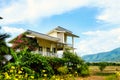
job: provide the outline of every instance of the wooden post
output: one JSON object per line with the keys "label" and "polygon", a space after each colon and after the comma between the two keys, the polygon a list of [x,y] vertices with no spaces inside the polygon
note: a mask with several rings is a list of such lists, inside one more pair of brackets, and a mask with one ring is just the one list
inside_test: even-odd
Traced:
{"label": "wooden post", "polygon": [[72,48],[73,48],[72,52],[74,52],[74,37],[72,35]]}

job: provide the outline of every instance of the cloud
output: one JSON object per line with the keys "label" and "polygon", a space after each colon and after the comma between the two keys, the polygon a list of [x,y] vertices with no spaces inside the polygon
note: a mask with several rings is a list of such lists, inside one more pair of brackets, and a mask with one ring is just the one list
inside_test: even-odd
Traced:
{"label": "cloud", "polygon": [[104,22],[111,24],[120,24],[120,15],[119,17],[120,13],[120,7],[119,3],[120,5],[120,0],[95,0],[97,1],[94,0],[94,2],[93,6],[98,7],[100,10],[100,14],[99,12],[98,16],[96,16],[97,19]]}
{"label": "cloud", "polygon": [[3,26],[2,29],[5,33],[18,34],[24,32],[26,31],[22,28],[17,28],[13,27]]}
{"label": "cloud", "polygon": [[96,15],[96,19],[99,21],[97,22],[101,21],[112,24],[120,24],[120,15],[119,17],[120,11],[120,7],[119,3],[120,5],[120,0],[74,0],[76,1],[72,0],[66,0],[62,1],[58,0],[19,0],[15,1],[17,0],[13,0],[9,1],[6,5],[5,2],[6,0],[1,2],[2,6],[0,9],[0,15],[4,17],[3,23],[11,23],[28,21],[33,21],[37,19],[42,19],[46,17],[50,17],[50,16],[62,14],[78,8],[83,7],[84,7],[84,6],[89,8],[90,7],[95,7],[99,9],[99,12],[97,16]]}
{"label": "cloud", "polygon": [[78,46],[77,50],[79,50],[77,52],[81,55],[92,54],[102,52],[109,51],[120,46],[120,34],[119,36],[120,32],[120,28],[116,28],[114,29],[113,29],[105,31],[90,31],[82,33],[84,37],[85,35],[86,38],[85,39],[81,39],[81,40],[77,46]]}
{"label": "cloud", "polygon": [[49,17],[55,15],[61,14],[67,12],[85,5],[88,3],[87,0],[83,1],[84,0],[75,0],[77,1],[71,0],[72,1],[68,0],[61,1],[59,0],[16,0],[18,1],[13,0],[11,4],[9,4],[9,6],[4,5],[1,9],[0,7],[0,13],[1,11],[0,15],[4,17],[3,23],[12,23],[24,21],[29,21],[34,20],[38,18]]}

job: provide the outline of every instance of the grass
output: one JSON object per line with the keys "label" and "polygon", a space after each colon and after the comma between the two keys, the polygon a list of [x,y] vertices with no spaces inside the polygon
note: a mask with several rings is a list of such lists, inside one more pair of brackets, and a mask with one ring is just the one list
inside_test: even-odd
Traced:
{"label": "grass", "polygon": [[[120,66],[108,66],[102,71],[99,70],[99,66],[89,66],[89,69],[91,76],[97,76],[104,77],[104,80],[119,80],[117,76],[116,75],[116,71],[120,72]],[[97,79],[96,78],[96,80],[97,80]]]}

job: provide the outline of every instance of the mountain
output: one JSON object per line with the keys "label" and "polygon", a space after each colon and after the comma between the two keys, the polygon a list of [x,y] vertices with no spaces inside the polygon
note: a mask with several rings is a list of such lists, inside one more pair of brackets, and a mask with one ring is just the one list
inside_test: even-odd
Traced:
{"label": "mountain", "polygon": [[117,48],[113,50],[108,52],[104,52],[96,54],[88,55],[83,56],[82,59],[83,59],[87,62],[99,62],[103,61],[108,62],[116,62],[120,61],[120,48]]}

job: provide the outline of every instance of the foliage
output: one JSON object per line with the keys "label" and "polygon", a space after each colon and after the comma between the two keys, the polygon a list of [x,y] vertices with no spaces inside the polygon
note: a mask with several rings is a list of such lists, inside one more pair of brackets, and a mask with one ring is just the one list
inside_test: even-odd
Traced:
{"label": "foliage", "polygon": [[7,45],[6,44],[5,40],[7,40],[5,39],[10,37],[11,36],[5,33],[4,34],[0,33],[0,55],[4,55],[9,53],[9,49]]}
{"label": "foliage", "polygon": [[78,67],[77,71],[79,75],[84,76],[88,76],[89,74],[89,70],[87,64],[83,64],[79,67]]}
{"label": "foliage", "polygon": [[67,66],[63,66],[61,67],[60,67],[56,70],[62,75],[64,75],[68,73],[68,69]]}
{"label": "foliage", "polygon": [[67,60],[63,58],[51,57],[46,57],[47,60],[50,65],[54,71],[55,74],[59,74],[58,73],[57,69],[62,66],[64,66],[64,65],[66,61]]}
{"label": "foliage", "polygon": [[[29,73],[24,72],[24,68],[17,67],[13,66],[12,66],[8,69],[10,70],[6,70],[8,71],[1,73],[3,74],[0,74],[1,75],[0,78],[2,80],[29,80],[34,79],[34,75],[28,74]],[[34,74],[34,72],[32,73]]]}
{"label": "foliage", "polygon": [[29,33],[25,32],[27,33],[20,34],[18,37],[11,41],[11,43],[13,43],[12,49],[13,47],[13,49],[17,49],[21,50],[25,48],[25,47],[29,47],[28,48],[29,51],[33,51],[37,50],[39,45],[38,44],[36,38],[29,37],[25,36]]}
{"label": "foliage", "polygon": [[110,75],[112,76],[108,76],[104,79],[107,80],[119,80],[119,78],[118,78],[114,75]]}
{"label": "foliage", "polygon": [[31,73],[32,71],[29,67],[25,66],[25,62],[22,60],[24,56],[27,52],[27,48],[25,48],[25,49],[19,52],[16,52],[11,49],[11,51],[12,61],[8,62],[3,68],[4,71],[3,72],[8,70],[12,67],[10,66],[15,66],[17,68],[23,68],[24,69],[24,73],[25,72]]}
{"label": "foliage", "polygon": [[[103,62],[108,66],[120,66],[120,63],[118,62]],[[99,66],[99,63],[101,62],[87,62],[86,64],[89,66]]]}
{"label": "foliage", "polygon": [[63,54],[63,58],[67,59],[66,60],[66,64],[69,70],[69,73],[75,73],[77,71],[79,74],[80,75],[84,76],[89,75],[89,72],[87,64],[85,63],[84,62],[80,57],[73,53],[66,51],[68,52],[64,52]]}
{"label": "foliage", "polygon": [[[25,66],[28,66],[37,73],[41,75],[39,75],[37,76],[43,77],[45,73],[46,74],[47,74],[48,77],[52,75],[53,75],[54,72],[53,71],[51,67],[48,62],[47,63],[46,57],[42,56],[39,54],[34,54],[29,53],[25,54],[25,56],[23,58],[24,63],[25,61]],[[45,72],[43,73],[42,69],[43,70],[45,70]]]}
{"label": "foliage", "polygon": [[105,62],[100,62],[99,64],[99,68],[102,72],[104,70],[106,66],[107,66]]}
{"label": "foliage", "polygon": [[[6,44],[5,40],[11,36],[5,33],[4,34],[0,33],[0,63],[1,65],[0,66],[2,66],[2,63],[5,58],[3,56],[10,53],[10,49]],[[0,28],[1,30],[1,26]]]}
{"label": "foliage", "polygon": [[86,55],[82,57],[86,62],[120,62],[120,47],[118,48],[117,48],[111,51],[107,52],[97,53],[99,54]]}

